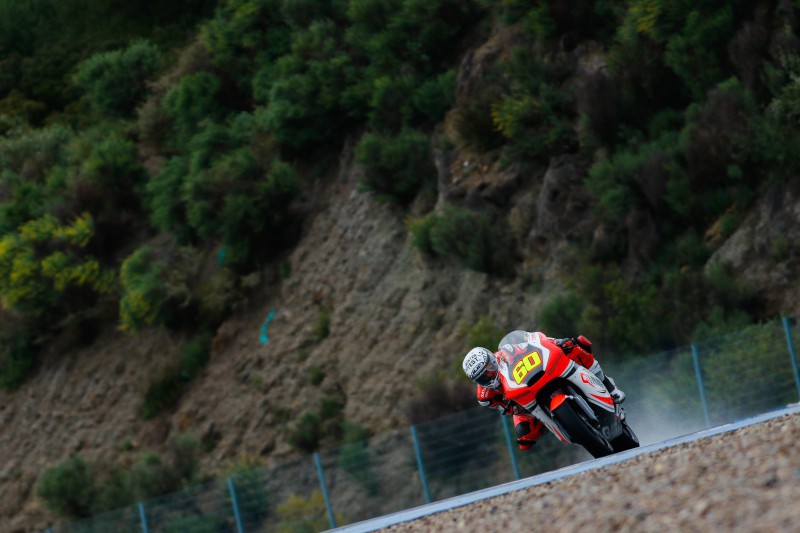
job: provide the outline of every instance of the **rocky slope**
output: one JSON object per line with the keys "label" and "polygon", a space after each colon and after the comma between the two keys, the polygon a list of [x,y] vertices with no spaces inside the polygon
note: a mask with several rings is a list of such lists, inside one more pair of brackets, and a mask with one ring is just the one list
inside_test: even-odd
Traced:
{"label": "rocky slope", "polygon": [[552,524],[565,531],[591,530],[604,532],[627,531],[756,531],[765,532],[794,531],[800,521],[800,507],[796,503],[796,495],[800,487],[800,452],[795,444],[800,433],[800,416],[795,414],[738,430],[644,455],[626,461],[550,483],[511,493],[384,529],[393,532],[418,531],[511,531],[538,530]]}
{"label": "rocky slope", "polygon": [[[322,398],[332,397],[345,400],[344,416],[376,432],[407,424],[405,407],[420,378],[457,371],[464,349],[464,335],[460,328],[487,314],[512,327],[530,326],[536,306],[543,302],[544,294],[521,289],[518,284],[423,258],[408,245],[402,212],[359,191],[359,170],[346,158],[337,179],[310,194],[313,214],[303,239],[290,255],[291,274],[272,289],[253,296],[248,307],[219,327],[211,360],[203,374],[194,380],[176,411],[146,422],[137,415],[146,377],[158,364],[172,341],[166,335],[148,334],[132,339],[119,332],[108,332],[87,349],[68,356],[48,355],[37,376],[14,393],[0,392],[0,457],[0,490],[4,495],[0,509],[0,521],[6,530],[45,526],[52,518],[33,495],[37,478],[45,468],[78,452],[88,461],[131,462],[142,448],[161,449],[170,437],[185,432],[195,433],[214,447],[202,464],[206,472],[216,472],[239,454],[279,459],[298,452],[287,445],[284,415],[314,411]],[[322,313],[329,313],[329,335],[319,339],[314,327]],[[537,265],[546,286],[557,282],[548,278],[555,262],[548,260]],[[272,309],[277,313],[268,328],[268,342],[262,345],[259,334],[266,316]],[[309,386],[309,369],[319,368],[326,374],[319,386]],[[522,195],[522,202],[535,202],[535,196]],[[446,168],[439,179],[453,181]]]}

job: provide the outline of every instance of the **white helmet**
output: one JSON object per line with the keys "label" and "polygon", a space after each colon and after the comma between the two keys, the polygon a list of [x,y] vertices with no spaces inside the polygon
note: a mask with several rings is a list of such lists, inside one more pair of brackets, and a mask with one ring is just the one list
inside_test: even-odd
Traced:
{"label": "white helmet", "polygon": [[500,382],[497,361],[493,353],[486,349],[481,347],[476,347],[468,352],[463,361],[462,367],[468,378],[477,384],[490,389],[498,389]]}

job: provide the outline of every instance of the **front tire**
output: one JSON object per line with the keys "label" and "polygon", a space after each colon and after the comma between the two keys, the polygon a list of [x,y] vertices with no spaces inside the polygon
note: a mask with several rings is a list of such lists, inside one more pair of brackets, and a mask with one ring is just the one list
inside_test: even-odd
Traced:
{"label": "front tire", "polygon": [[623,431],[621,435],[611,441],[615,453],[624,451],[636,448],[640,446],[639,440],[625,420],[622,424]]}
{"label": "front tire", "polygon": [[595,458],[603,457],[613,454],[615,451],[610,442],[603,436],[601,432],[592,426],[588,420],[573,409],[569,402],[565,401],[552,412],[553,416],[556,420],[568,434],[572,442],[582,446]]}

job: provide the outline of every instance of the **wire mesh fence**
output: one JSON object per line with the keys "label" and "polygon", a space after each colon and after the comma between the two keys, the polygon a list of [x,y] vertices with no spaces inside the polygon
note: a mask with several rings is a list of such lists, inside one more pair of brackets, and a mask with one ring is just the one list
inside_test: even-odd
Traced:
{"label": "wire mesh fence", "polygon": [[[559,468],[592,458],[580,447],[560,444],[555,438],[545,437],[530,451],[518,450],[511,421],[490,410],[477,407],[448,417],[387,433],[291,461],[237,473],[232,476],[81,521],[66,524],[47,530],[72,533],[119,532],[282,532],[317,531],[378,516]],[[644,445],[781,407],[800,399],[800,376],[793,344],[798,332],[798,321],[786,318],[693,345],[617,364],[602,363],[628,395],[625,405],[628,419]]]}

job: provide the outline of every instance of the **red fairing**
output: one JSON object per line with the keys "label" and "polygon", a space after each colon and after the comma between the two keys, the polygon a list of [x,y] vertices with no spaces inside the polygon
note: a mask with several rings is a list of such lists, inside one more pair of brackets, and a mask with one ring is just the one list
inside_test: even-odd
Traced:
{"label": "red fairing", "polygon": [[[539,341],[542,347],[549,352],[548,360],[545,374],[527,386],[521,386],[508,382],[507,376],[501,372],[501,380],[506,399],[511,400],[523,406],[533,403],[539,391],[553,379],[558,378],[563,375],[573,361],[555,342],[552,338],[539,334]],[[525,378],[530,374],[534,374],[545,368],[543,364],[544,354],[541,349],[529,344],[525,346],[514,346],[514,354],[501,350],[495,355],[511,369],[518,368],[523,372],[520,362],[532,356],[533,360],[529,362],[542,364],[541,368],[537,366],[528,372]]]}
{"label": "red fairing", "polygon": [[568,357],[577,363],[587,368],[589,368],[594,364],[595,360],[594,356],[579,345],[576,345],[572,351],[568,355]]}

